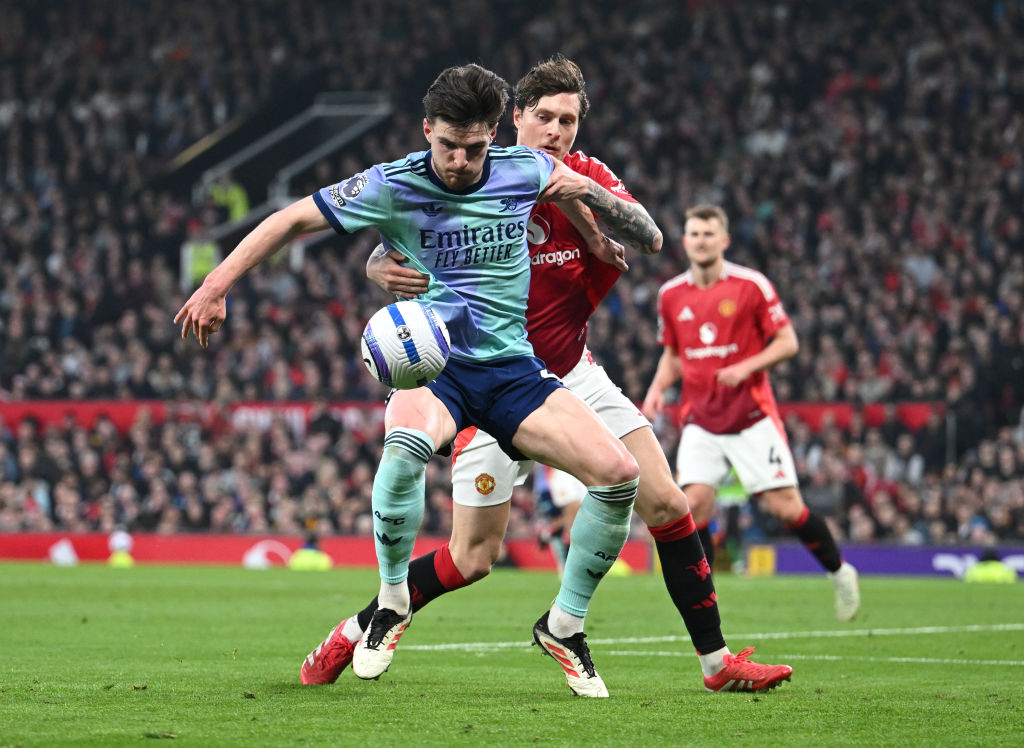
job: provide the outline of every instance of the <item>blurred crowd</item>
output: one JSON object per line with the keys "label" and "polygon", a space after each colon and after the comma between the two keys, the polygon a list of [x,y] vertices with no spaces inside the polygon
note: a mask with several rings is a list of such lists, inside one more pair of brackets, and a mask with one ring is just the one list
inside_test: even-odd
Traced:
{"label": "blurred crowd", "polygon": [[[667,248],[656,258],[638,257],[591,321],[590,347],[629,396],[641,401],[657,361],[654,301],[659,284],[686,268],[679,243],[685,208],[699,201],[720,203],[732,218],[730,259],[762,269],[776,285],[799,335],[801,352],[771,374],[780,401],[936,402],[934,421],[913,433],[891,418],[881,427],[788,424],[808,503],[830,516],[841,539],[914,543],[1024,541],[1024,431],[1024,229],[1019,207],[1024,203],[1024,4],[1018,0],[874,0],[834,2],[564,2],[418,4],[399,0],[353,0],[342,12],[308,0],[224,0],[195,5],[156,0],[26,3],[0,0],[0,403],[46,399],[135,399],[211,403],[216,414],[241,401],[318,401],[323,423],[305,435],[278,424],[265,431],[232,428],[228,418],[138,423],[126,434],[101,421],[94,429],[0,425],[0,531],[47,528],[92,529],[368,532],[369,484],[380,446],[378,408],[368,408],[365,426],[337,420],[323,403],[380,400],[385,392],[363,372],[357,340],[367,317],[388,299],[365,281],[363,266],[375,236],[327,237],[308,249],[297,272],[285,262],[267,263],[234,288],[227,323],[206,351],[180,342],[170,320],[185,298],[178,281],[179,248],[225,217],[212,195],[198,206],[154,181],[180,151],[313,75],[325,90],[391,91],[397,113],[381,129],[297,179],[295,196],[422,147],[419,101],[428,82],[445,65],[477,60],[513,82],[535,62],[559,50],[581,63],[593,105],[576,145],[610,164],[663,228]],[[436,457],[428,477],[429,530],[445,533],[450,494],[445,463]],[[528,532],[529,495],[517,495],[514,531]],[[773,528],[751,508],[742,517],[751,537]],[[657,423],[664,446],[674,456],[675,424]],[[498,141],[515,139],[507,121]]]}

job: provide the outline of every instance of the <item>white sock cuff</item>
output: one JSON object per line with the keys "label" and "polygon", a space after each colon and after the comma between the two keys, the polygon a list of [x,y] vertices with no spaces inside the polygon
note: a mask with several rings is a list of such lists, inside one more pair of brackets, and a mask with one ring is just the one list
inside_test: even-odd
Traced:
{"label": "white sock cuff", "polygon": [[548,620],[548,627],[552,634],[557,637],[563,639],[583,631],[585,618],[582,616],[578,616],[563,610],[557,603],[554,603],[549,613]]}
{"label": "white sock cuff", "polygon": [[341,633],[349,642],[356,642],[362,637],[363,631],[359,626],[358,621],[358,615],[354,615],[343,621]]}
{"label": "white sock cuff", "polygon": [[411,604],[410,594],[407,582],[403,579],[400,583],[393,584],[382,581],[380,591],[378,595],[378,609],[386,608],[393,610],[397,613],[404,614],[408,612]]}
{"label": "white sock cuff", "polygon": [[704,677],[711,677],[720,671],[724,666],[724,656],[731,653],[727,646],[713,652],[705,654],[698,654],[699,659]]}

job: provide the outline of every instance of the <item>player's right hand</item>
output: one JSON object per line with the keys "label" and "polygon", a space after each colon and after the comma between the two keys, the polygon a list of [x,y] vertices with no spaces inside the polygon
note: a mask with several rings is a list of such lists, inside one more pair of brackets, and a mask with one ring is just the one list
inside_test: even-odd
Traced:
{"label": "player's right hand", "polygon": [[664,396],[663,392],[652,389],[647,392],[641,409],[645,417],[652,421],[655,417],[664,407]]}
{"label": "player's right hand", "polygon": [[428,290],[430,276],[404,264],[408,258],[397,250],[385,251],[383,245],[378,245],[367,262],[366,271],[368,278],[387,292],[403,299],[414,299]]}
{"label": "player's right hand", "polygon": [[176,314],[173,321],[177,323],[182,322],[181,336],[182,340],[186,340],[190,331],[194,333],[200,346],[204,348],[208,346],[209,335],[215,333],[221,326],[226,317],[226,297],[211,291],[204,282]]}

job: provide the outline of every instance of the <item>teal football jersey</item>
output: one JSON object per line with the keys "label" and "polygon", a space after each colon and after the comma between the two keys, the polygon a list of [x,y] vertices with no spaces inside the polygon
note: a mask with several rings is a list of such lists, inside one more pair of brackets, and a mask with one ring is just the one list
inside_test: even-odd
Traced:
{"label": "teal football jersey", "polygon": [[530,279],[530,260],[526,237],[528,216],[555,167],[549,154],[519,146],[507,148],[490,146],[480,181],[459,192],[448,189],[432,171],[429,151],[413,153],[398,161],[377,165],[342,182],[321,189],[312,197],[333,228],[344,235],[368,227],[377,228],[386,247],[403,252],[412,267],[432,276],[427,293],[421,297],[443,318],[451,337],[451,354],[458,358],[480,361],[534,353],[525,333],[525,315]]}

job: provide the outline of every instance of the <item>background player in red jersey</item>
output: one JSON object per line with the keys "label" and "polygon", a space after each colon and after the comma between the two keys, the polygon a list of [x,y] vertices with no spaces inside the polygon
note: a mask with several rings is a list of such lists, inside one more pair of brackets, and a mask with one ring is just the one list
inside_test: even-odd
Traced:
{"label": "background player in red jersey", "polygon": [[[636,458],[641,474],[636,510],[654,536],[669,594],[682,616],[700,659],[706,689],[756,691],[772,688],[791,676],[791,667],[762,665],[748,661],[749,648],[733,656],[725,646],[712,578],[684,494],[674,482],[668,463],[649,423],[593,359],[586,347],[587,319],[621,273],[624,263],[609,247],[590,216],[571,212],[572,220],[552,205],[538,205],[529,217],[528,232],[532,264],[527,317],[528,334],[536,355],[599,415]],[[497,559],[508,523],[513,486],[524,481],[532,463],[512,461],[485,432],[466,428],[455,440],[453,467],[453,532],[448,546],[412,562],[409,575],[414,611],[436,597],[486,576]],[[614,206],[598,214],[625,241],[648,254],[660,250],[661,232],[612,171],[598,160],[570,150],[588,106],[582,75],[574,62],[558,57],[536,66],[516,85],[514,119],[518,134],[517,144],[544,150],[615,195]],[[583,641],[583,618],[570,611],[554,611],[534,626],[535,641],[562,664],[570,689],[583,696],[608,696]],[[340,623],[302,665],[303,683],[332,683],[352,658],[350,652],[376,608],[376,599],[365,610]],[[386,290],[408,298],[426,291],[426,278],[377,252],[368,267],[369,276]],[[590,245],[615,263],[604,263],[586,249]],[[575,532],[585,506],[572,527]]]}
{"label": "background player in red jersey", "polygon": [[[828,525],[805,506],[798,488],[795,466],[768,377],[768,368],[796,354],[799,345],[793,328],[771,282],[758,271],[726,261],[723,255],[729,243],[728,218],[718,206],[703,205],[687,210],[683,244],[691,266],[687,272],[665,283],[659,291],[659,341],[665,346],[642,409],[651,418],[664,406],[664,392],[682,377],[683,399],[688,407],[677,459],[677,480],[687,494],[697,526],[707,528],[718,488],[734,466],[742,485],[793,532],[824,567],[835,587],[835,613],[840,620],[851,620],[859,609],[860,599],[856,569],[843,560]],[[712,551],[709,533],[703,547]]]}

